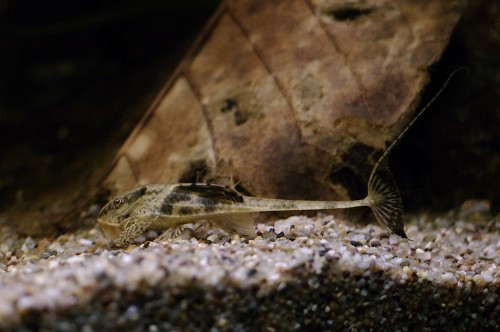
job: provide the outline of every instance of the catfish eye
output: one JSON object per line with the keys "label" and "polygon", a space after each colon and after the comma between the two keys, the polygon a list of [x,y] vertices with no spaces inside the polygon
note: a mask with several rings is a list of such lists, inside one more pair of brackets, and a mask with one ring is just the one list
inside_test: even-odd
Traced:
{"label": "catfish eye", "polygon": [[121,198],[117,198],[112,202],[116,205],[120,205],[124,203],[124,198],[120,197]]}

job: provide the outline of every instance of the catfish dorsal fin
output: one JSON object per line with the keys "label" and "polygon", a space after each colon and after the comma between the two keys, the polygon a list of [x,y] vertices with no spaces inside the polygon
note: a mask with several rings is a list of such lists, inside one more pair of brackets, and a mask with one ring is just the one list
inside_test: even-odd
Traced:
{"label": "catfish dorsal fin", "polygon": [[226,203],[243,203],[243,196],[236,191],[222,186],[210,184],[183,184],[176,188],[176,191],[179,192],[192,193],[204,198],[212,200],[215,202]]}

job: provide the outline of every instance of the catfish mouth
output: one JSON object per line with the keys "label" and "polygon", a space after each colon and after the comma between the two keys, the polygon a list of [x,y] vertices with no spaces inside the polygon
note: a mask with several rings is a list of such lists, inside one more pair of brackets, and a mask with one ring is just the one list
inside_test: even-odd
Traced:
{"label": "catfish mouth", "polygon": [[103,222],[99,222],[99,219],[98,221],[99,225],[106,239],[107,239],[114,242],[121,234],[122,233],[122,229],[120,225],[110,224]]}

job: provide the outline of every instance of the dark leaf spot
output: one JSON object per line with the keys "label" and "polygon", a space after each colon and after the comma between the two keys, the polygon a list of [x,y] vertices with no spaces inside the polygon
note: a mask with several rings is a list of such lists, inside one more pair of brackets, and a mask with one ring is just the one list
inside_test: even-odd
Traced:
{"label": "dark leaf spot", "polygon": [[337,9],[329,11],[327,14],[337,21],[353,21],[359,18],[359,17],[369,15],[373,10],[370,8],[361,9],[355,8],[351,8],[347,8]]}
{"label": "dark leaf spot", "polygon": [[238,108],[238,104],[234,99],[230,98],[229,98],[224,101],[222,106],[219,110],[223,113],[231,112]]}
{"label": "dark leaf spot", "polygon": [[238,109],[233,113],[234,121],[234,123],[238,126],[246,122],[247,118],[248,117],[244,114]]}
{"label": "dark leaf spot", "polygon": [[240,108],[238,103],[235,99],[229,98],[223,102],[223,103],[220,109],[221,113],[232,113],[233,115],[233,119],[234,123],[238,126],[244,123],[248,120],[248,116],[247,112],[246,112]]}

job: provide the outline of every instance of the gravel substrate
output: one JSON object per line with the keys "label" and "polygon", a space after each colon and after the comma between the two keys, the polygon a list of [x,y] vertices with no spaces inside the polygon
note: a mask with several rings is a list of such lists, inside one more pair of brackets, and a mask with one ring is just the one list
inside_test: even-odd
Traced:
{"label": "gravel substrate", "polygon": [[358,226],[321,214],[317,218],[293,217],[275,222],[273,226],[258,224],[260,237],[250,240],[200,228],[194,232],[188,228],[178,237],[159,244],[147,241],[124,250],[111,250],[96,239],[97,231],[93,229],[51,239],[19,238],[4,225],[0,230],[0,329],[30,330],[89,331],[112,330],[145,331],[180,330],[220,331],[341,330],[357,331],[380,330],[500,330],[500,305],[499,300],[500,276],[500,220],[483,223],[437,218],[431,221],[413,217],[406,227],[410,241],[389,234],[376,225]]}

